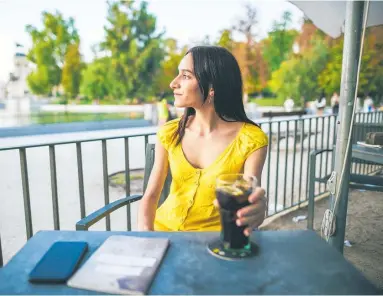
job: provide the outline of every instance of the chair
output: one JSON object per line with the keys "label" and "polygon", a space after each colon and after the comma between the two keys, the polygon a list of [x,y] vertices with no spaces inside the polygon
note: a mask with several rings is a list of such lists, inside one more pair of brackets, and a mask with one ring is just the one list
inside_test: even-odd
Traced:
{"label": "chair", "polygon": [[[316,177],[317,156],[318,156],[325,152],[332,153],[332,158],[331,165],[332,169],[335,163],[334,159],[335,153],[332,152],[336,150],[334,146],[333,149],[323,149],[315,150],[310,153],[308,182],[308,210],[307,229],[313,229],[314,210],[315,200],[315,182],[324,183],[326,184],[331,175],[326,172],[327,175]],[[374,176],[350,173],[350,182],[349,187],[355,189],[359,189],[383,192],[383,178],[378,176]],[[365,141],[366,135],[369,132],[378,132],[383,130],[383,122],[378,122],[374,123],[370,122],[371,123],[354,123],[351,142],[355,144],[359,141]],[[375,164],[365,161],[351,158],[351,162],[355,164]]]}
{"label": "chair", "polygon": [[[76,223],[76,230],[81,230],[86,231],[91,226],[100,220],[104,218],[114,211],[122,207],[137,201],[141,199],[144,195],[132,195],[120,199],[115,201],[92,213],[82,219]],[[145,160],[144,181],[143,192],[145,192],[149,178],[150,174],[154,164],[155,150],[155,144],[147,144],[146,149]],[[167,177],[166,177],[163,189],[161,193],[158,205],[159,206],[164,202],[170,191],[170,186],[172,178],[169,170]]]}
{"label": "chair", "polygon": [[[308,190],[308,207],[307,228],[312,230],[313,228],[314,213],[315,199],[315,182],[324,183],[326,184],[329,179],[332,176],[329,174],[322,176],[316,177],[317,156],[323,153],[328,152],[332,152],[336,149],[323,149],[315,150],[310,152],[309,168],[309,172],[308,179],[309,177]],[[349,188],[358,189],[369,190],[374,191],[383,192],[383,178],[378,176],[374,176],[350,173],[350,179]],[[334,153],[332,153],[332,160],[331,164],[334,166]]]}

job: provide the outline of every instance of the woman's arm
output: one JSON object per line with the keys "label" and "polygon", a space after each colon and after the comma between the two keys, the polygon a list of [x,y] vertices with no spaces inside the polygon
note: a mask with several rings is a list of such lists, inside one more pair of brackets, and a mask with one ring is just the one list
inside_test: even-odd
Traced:
{"label": "woman's arm", "polygon": [[262,172],[266,157],[267,153],[267,146],[265,146],[255,151],[251,154],[250,155],[245,162],[244,169],[244,174],[250,176],[254,176],[256,177],[258,181],[258,185],[256,186],[261,186],[261,182]]}
{"label": "woman's arm", "polygon": [[157,207],[159,198],[162,191],[163,187],[168,171],[169,167],[168,162],[168,154],[167,150],[163,146],[157,138],[155,149],[155,156],[154,165],[152,170],[150,176],[145,192],[140,204],[138,215],[138,229],[141,231],[150,231],[154,230],[154,224],[155,214]]}

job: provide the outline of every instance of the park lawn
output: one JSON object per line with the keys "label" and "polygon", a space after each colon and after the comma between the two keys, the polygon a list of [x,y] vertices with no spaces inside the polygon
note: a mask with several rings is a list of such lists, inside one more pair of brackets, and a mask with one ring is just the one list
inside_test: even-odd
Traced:
{"label": "park lawn", "polygon": [[64,123],[75,122],[101,121],[108,120],[131,119],[143,119],[143,114],[134,112],[128,113],[73,113],[67,112],[63,113],[49,112],[42,112],[42,113],[31,115],[31,121],[36,124]]}
{"label": "park lawn", "polygon": [[273,98],[269,97],[266,97],[262,98],[252,98],[248,101],[256,103],[259,106],[283,106],[284,100],[283,98],[277,98],[279,97]]}

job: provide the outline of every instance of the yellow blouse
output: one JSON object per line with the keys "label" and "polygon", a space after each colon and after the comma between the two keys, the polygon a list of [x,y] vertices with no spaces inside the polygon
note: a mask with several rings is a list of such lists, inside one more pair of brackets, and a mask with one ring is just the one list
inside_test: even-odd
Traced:
{"label": "yellow blouse", "polygon": [[226,173],[239,173],[243,172],[245,162],[249,155],[256,150],[268,144],[268,139],[265,133],[258,127],[248,123],[244,123],[236,137],[218,157],[212,164],[203,169],[197,169],[190,164],[185,157],[182,149],[181,144],[176,145],[176,140],[173,136],[178,127],[179,118],[168,122],[158,130],[157,135],[161,143],[168,152],[169,165],[172,177],[172,181],[169,195],[165,201],[157,210],[154,225],[154,229],[158,231],[218,231],[221,229],[219,212],[213,204],[215,197],[215,184],[217,176]]}

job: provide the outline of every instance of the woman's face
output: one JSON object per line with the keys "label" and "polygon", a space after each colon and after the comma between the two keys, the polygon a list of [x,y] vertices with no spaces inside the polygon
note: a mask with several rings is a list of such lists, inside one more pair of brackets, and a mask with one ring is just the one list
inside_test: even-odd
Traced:
{"label": "woman's face", "polygon": [[202,106],[203,102],[203,97],[201,92],[199,88],[198,82],[194,74],[193,61],[192,55],[189,53],[182,59],[180,63],[178,68],[179,72],[177,76],[173,80],[170,85],[173,91],[175,100],[174,105],[177,107],[187,107],[198,108]]}

